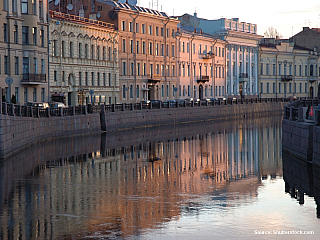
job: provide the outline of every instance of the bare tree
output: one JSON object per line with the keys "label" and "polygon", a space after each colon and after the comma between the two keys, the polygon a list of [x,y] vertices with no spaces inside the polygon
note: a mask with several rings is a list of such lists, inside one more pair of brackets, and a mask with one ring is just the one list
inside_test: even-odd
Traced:
{"label": "bare tree", "polygon": [[281,33],[280,32],[279,33],[277,29],[271,26],[272,27],[270,27],[265,31],[264,36],[266,38],[270,38],[281,39],[283,37]]}

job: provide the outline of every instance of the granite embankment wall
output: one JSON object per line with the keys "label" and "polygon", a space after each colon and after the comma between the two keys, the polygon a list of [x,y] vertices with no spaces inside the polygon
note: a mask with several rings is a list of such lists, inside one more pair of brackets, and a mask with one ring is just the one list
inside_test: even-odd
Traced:
{"label": "granite embankment wall", "polygon": [[44,141],[48,139],[58,138],[72,134],[84,134],[101,131],[100,119],[100,115],[98,114],[92,114],[71,116],[67,116],[43,118],[25,117],[4,115],[0,114],[0,158],[7,157],[15,153],[23,150],[27,148],[31,145],[40,141]]}
{"label": "granite embankment wall", "polygon": [[282,140],[283,152],[291,155],[300,159],[309,161],[316,165],[320,166],[320,128],[318,120],[319,120],[319,113],[315,111],[315,120],[308,120],[304,118],[304,114],[302,107],[299,107],[299,112],[297,107],[295,112],[298,114],[293,114],[292,108],[291,110],[290,117],[286,116],[285,112],[285,119],[283,119],[282,129],[283,131],[282,136]]}
{"label": "granite embankment wall", "polygon": [[267,103],[258,103],[242,104],[226,105],[204,106],[199,107],[199,106],[184,108],[173,108],[151,109],[147,109],[139,111],[109,112],[104,113],[101,117],[102,129],[106,131],[110,131],[136,128],[179,124],[203,121],[226,120],[230,120],[240,118],[246,118],[277,115],[282,114],[285,103],[283,102],[269,102]]}
{"label": "granite embankment wall", "polygon": [[107,112],[80,115],[68,116],[60,116],[42,117],[38,118],[30,117],[12,116],[0,114],[0,158],[4,158],[27,148],[32,144],[50,139],[76,134],[85,134],[103,131],[111,131],[167,125],[204,121],[225,120],[275,115],[283,114],[284,102],[264,102],[262,103],[250,103],[226,105],[202,106],[175,108],[150,109]]}

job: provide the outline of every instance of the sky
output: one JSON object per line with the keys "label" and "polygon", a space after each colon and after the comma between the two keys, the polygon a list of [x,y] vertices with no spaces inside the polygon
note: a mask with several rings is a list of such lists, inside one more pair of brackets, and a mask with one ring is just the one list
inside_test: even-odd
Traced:
{"label": "sky", "polygon": [[207,19],[232,18],[239,18],[239,22],[243,22],[257,24],[258,30],[258,34],[263,35],[266,30],[270,27],[275,27],[284,38],[288,38],[301,31],[303,27],[320,28],[320,0],[270,0],[266,1],[248,0],[228,0],[226,1],[200,0],[139,0],[137,6],[141,6],[154,9],[165,12],[171,16],[179,16],[187,13],[193,15],[195,11],[198,17]]}

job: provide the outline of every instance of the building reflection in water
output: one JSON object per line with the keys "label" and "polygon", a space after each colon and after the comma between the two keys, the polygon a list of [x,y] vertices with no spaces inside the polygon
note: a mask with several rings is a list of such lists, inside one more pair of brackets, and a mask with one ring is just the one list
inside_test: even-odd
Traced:
{"label": "building reflection in water", "polygon": [[320,167],[311,163],[307,161],[302,160],[284,153],[283,156],[283,177],[285,181],[285,191],[293,198],[297,199],[297,202],[302,205],[305,201],[305,194],[311,197],[314,197],[317,208],[317,218],[320,218],[320,173]]}
{"label": "building reflection in water", "polygon": [[[238,199],[245,198],[255,201],[257,189],[261,184],[261,179],[266,176],[282,175],[281,144],[281,120],[259,119],[259,123],[253,121],[222,124],[219,128],[209,129],[207,133],[203,133],[203,126],[189,126],[188,135],[184,129],[176,129],[161,140],[155,136],[146,141],[140,141],[137,133],[133,132],[133,144],[121,145],[118,141],[116,146],[112,146],[116,139],[124,136],[128,138],[129,133],[119,136],[104,135],[90,138],[66,140],[62,143],[64,149],[56,142],[34,147],[30,152],[22,153],[20,159],[11,159],[1,163],[0,172],[3,177],[0,181],[1,200],[0,225],[0,239],[50,239],[61,238],[72,239],[94,237],[138,236],[149,229],[160,228],[166,222],[178,218],[183,214],[192,214],[193,210],[201,207],[201,198],[210,195],[213,201],[222,195],[227,204],[240,204]],[[166,130],[158,128],[158,132]],[[60,148],[58,152],[53,146]],[[155,135],[156,130],[149,135]]]}

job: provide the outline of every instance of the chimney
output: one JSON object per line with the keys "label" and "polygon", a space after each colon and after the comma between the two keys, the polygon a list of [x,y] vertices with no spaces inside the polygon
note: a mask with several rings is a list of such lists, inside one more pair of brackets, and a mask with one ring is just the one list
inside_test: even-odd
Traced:
{"label": "chimney", "polygon": [[309,30],[309,27],[303,27],[303,31]]}
{"label": "chimney", "polygon": [[196,19],[197,17],[197,13],[195,11],[194,16]]}

